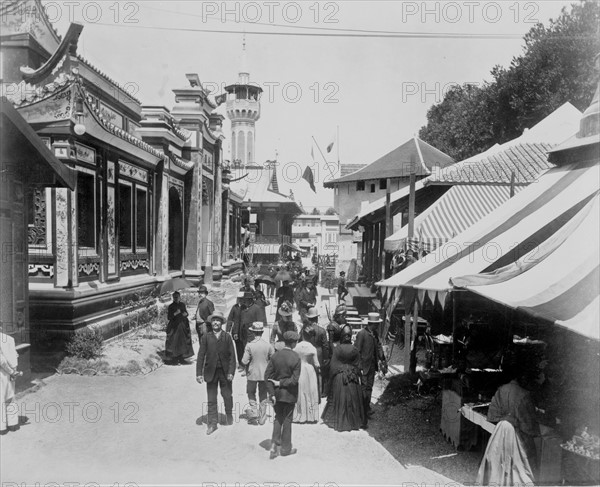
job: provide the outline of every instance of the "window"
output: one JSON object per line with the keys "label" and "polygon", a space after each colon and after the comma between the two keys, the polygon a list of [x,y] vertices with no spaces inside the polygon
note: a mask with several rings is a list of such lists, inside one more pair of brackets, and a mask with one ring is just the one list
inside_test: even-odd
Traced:
{"label": "window", "polygon": [[387,189],[387,179],[380,179],[379,182],[379,189],[381,190],[383,190]]}
{"label": "window", "polygon": [[119,245],[123,248],[131,249],[132,245],[132,188],[129,184],[120,183],[119,188]]}
{"label": "window", "polygon": [[139,249],[145,249],[147,246],[147,215],[148,211],[147,198],[147,192],[145,189],[137,187],[136,191],[136,251]]}
{"label": "window", "polygon": [[357,181],[356,184],[356,190],[359,191],[364,191],[365,189],[365,182],[363,181]]}
{"label": "window", "polygon": [[93,175],[82,172],[78,172],[77,181],[77,211],[78,233],[78,245],[81,247],[95,248],[95,202],[94,198],[96,193],[95,188],[95,180]]}
{"label": "window", "polygon": [[376,186],[373,182],[370,186],[370,191],[371,193],[375,193],[376,191]]}

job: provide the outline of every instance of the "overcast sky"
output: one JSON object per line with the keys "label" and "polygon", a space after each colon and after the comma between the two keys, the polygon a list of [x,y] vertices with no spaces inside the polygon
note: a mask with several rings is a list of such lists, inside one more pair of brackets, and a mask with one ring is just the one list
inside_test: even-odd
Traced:
{"label": "overcast sky", "polygon": [[[405,142],[425,124],[427,109],[442,99],[444,93],[452,84],[479,83],[490,79],[490,71],[496,64],[507,66],[513,57],[522,53],[522,36],[538,21],[547,24],[549,18],[556,18],[568,1],[448,1],[444,2],[358,1],[319,2],[308,1],[206,2],[188,1],[85,2],[45,2],[49,15],[62,35],[72,20],[85,24],[78,48],[84,57],[122,85],[128,85],[143,104],[163,105],[171,109],[174,104],[172,89],[186,86],[185,73],[198,73],[204,84],[219,94],[222,86],[237,81],[244,30],[250,78],[265,90],[261,101],[262,113],[256,129],[256,162],[277,158],[282,163],[297,162],[302,169],[310,162],[313,135],[324,152],[339,128],[339,144],[327,155],[329,160],[347,164],[368,164]],[[313,150],[317,164],[318,194],[316,198],[303,180],[293,185],[295,195],[309,208],[317,205],[325,209],[333,204],[332,190],[323,190],[322,183],[326,170],[317,146]],[[384,37],[391,33],[433,34],[433,37]],[[294,168],[287,172],[292,183],[299,176]],[[379,37],[365,36],[380,30]],[[229,137],[224,146],[228,157]]]}

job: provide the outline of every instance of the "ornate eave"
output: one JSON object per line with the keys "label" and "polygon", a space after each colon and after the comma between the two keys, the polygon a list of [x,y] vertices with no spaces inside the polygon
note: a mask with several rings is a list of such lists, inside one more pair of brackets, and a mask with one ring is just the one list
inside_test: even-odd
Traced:
{"label": "ornate eave", "polygon": [[194,167],[194,162],[183,159],[173,154],[171,154],[169,158],[170,162],[170,167],[176,174],[184,175],[188,172]]}
{"label": "ornate eave", "polygon": [[85,92],[84,88],[80,88],[84,97],[84,105],[92,117],[94,119],[109,133],[141,150],[146,152],[156,158],[155,164],[164,158],[164,153],[155,149],[150,145],[111,123],[105,119],[101,112],[96,109],[93,105],[91,96]]}

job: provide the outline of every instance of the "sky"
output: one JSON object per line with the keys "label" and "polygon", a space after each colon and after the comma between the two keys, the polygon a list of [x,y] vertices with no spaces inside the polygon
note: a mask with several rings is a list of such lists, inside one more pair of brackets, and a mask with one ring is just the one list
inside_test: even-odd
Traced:
{"label": "sky", "polygon": [[[282,170],[280,187],[286,195],[292,189],[305,208],[325,210],[333,205],[333,191],[322,188],[323,179],[332,176],[324,161],[345,164],[369,164],[415,135],[426,122],[427,109],[442,100],[446,90],[456,84],[489,82],[491,69],[496,65],[508,66],[513,58],[523,52],[523,36],[537,21],[546,24],[572,2],[558,1],[335,1],[263,1],[249,2],[175,1],[67,2],[43,1],[59,33],[63,34],[72,20],[84,25],[77,52],[120,84],[126,86],[144,104],[174,107],[173,89],[187,86],[186,73],[197,73],[204,84],[215,96],[223,92],[222,86],[238,81],[244,33],[250,80],[263,88],[260,119],[256,122],[256,162],[277,159]],[[317,194],[313,193],[299,174],[309,164],[315,172]],[[229,157],[229,124],[226,120],[225,158]],[[325,147],[333,141],[333,150],[328,154]],[[225,115],[224,104],[218,110]]]}

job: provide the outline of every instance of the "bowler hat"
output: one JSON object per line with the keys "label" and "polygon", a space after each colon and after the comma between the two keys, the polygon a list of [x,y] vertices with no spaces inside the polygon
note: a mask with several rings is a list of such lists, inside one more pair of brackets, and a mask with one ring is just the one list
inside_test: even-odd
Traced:
{"label": "bowler hat", "polygon": [[206,286],[204,285],[200,285],[198,289],[198,293],[203,293],[208,294],[208,290]]}
{"label": "bowler hat", "polygon": [[319,314],[317,308],[313,306],[309,308],[306,314],[306,318],[315,318],[319,316]]}
{"label": "bowler hat", "polygon": [[370,312],[372,313],[368,313],[368,318],[367,322],[370,323],[380,323],[383,321],[380,317],[379,313],[375,312]]}
{"label": "bowler hat", "polygon": [[283,338],[285,342],[296,341],[296,343],[299,339],[299,334],[294,331],[288,331],[283,334]]}
{"label": "bowler hat", "polygon": [[249,328],[250,331],[257,333],[262,333],[264,330],[264,326],[263,322],[257,321],[255,322],[253,322],[251,326]]}
{"label": "bowler hat", "polygon": [[208,317],[207,321],[209,322],[213,322],[211,321],[216,318],[221,320],[222,324],[223,323],[227,320],[226,319],[222,312],[216,310]]}

